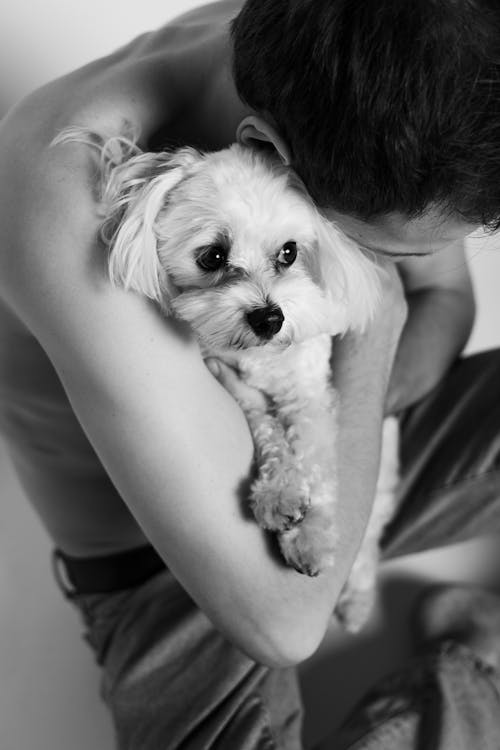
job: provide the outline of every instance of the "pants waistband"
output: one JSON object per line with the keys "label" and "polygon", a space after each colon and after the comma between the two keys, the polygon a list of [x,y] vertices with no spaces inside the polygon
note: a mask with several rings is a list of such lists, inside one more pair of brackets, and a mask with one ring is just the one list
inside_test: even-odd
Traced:
{"label": "pants waistband", "polygon": [[166,564],[151,545],[146,545],[110,555],[81,558],[69,556],[58,549],[54,549],[52,559],[54,573],[57,583],[66,596],[80,594],[107,593],[135,587],[145,582],[154,575],[166,569]]}

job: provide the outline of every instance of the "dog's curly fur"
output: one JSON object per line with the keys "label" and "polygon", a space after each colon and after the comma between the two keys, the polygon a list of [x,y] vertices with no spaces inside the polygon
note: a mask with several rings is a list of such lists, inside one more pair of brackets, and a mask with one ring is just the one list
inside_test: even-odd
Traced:
{"label": "dog's curly fur", "polygon": [[[335,459],[337,396],[330,384],[331,337],[353,329],[363,330],[375,310],[379,294],[379,268],[318,212],[296,175],[272,156],[237,145],[216,153],[201,153],[189,147],[170,152],[145,153],[126,137],[106,139],[86,130],[74,128],[63,132],[56,143],[75,140],[96,146],[100,155],[102,237],[109,250],[109,273],[113,282],[153,299],[166,312],[188,322],[198,336],[203,352],[237,363],[242,378],[268,395],[269,409],[258,410],[242,401],[255,443],[258,473],[251,489],[251,505],[258,524],[276,534],[286,563],[311,576],[335,564],[339,530],[337,519],[337,487]],[[358,629],[369,613],[374,593],[380,533],[392,512],[397,466],[396,456],[397,428],[394,421],[385,422],[384,458],[376,501],[365,539],[335,612],[350,630]]]}

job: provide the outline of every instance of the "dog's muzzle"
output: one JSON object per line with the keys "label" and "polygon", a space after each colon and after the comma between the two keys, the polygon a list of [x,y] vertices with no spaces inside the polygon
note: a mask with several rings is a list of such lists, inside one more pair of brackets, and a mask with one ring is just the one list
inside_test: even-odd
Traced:
{"label": "dog's muzzle", "polygon": [[256,335],[264,339],[270,339],[280,330],[284,321],[284,315],[279,307],[273,305],[254,309],[246,314],[246,319],[250,326]]}

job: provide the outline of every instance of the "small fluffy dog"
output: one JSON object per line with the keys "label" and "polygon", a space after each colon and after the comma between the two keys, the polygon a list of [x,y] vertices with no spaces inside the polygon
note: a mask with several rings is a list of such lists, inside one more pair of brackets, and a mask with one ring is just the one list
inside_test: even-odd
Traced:
{"label": "small fluffy dog", "polygon": [[[331,338],[352,329],[362,330],[374,312],[379,296],[379,268],[318,212],[297,176],[274,157],[239,145],[214,153],[201,153],[192,148],[160,153],[143,153],[130,139],[118,137],[106,140],[87,130],[69,129],[56,142],[79,140],[100,149],[103,223],[102,236],[109,249],[109,273],[113,282],[156,301],[164,311],[190,323],[205,354],[236,362],[243,379],[268,395],[268,409],[260,411],[242,401],[254,440],[258,473],[251,489],[250,506],[259,525],[276,534],[285,561],[310,577],[335,564],[340,529],[337,521],[336,434],[337,397],[330,384]],[[348,629],[357,630],[367,618],[374,597],[380,533],[392,513],[397,468],[396,453],[397,428],[393,420],[385,423],[384,455],[375,504],[363,544],[335,612]]]}

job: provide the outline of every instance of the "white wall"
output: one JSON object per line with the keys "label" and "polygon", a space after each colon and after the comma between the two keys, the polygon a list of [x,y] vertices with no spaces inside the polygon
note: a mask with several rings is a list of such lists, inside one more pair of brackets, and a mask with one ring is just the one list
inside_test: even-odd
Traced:
{"label": "white wall", "polygon": [[2,3],[0,37],[0,67],[1,73],[0,99],[11,103],[31,90],[56,77],[107,53],[141,33],[159,26],[172,17],[204,3],[196,0],[146,0],[140,3],[129,0],[86,0],[80,3],[73,0],[6,0]]}
{"label": "white wall", "polygon": [[[4,750],[110,750],[112,746],[110,722],[97,697],[98,673],[92,662],[90,651],[80,638],[80,627],[76,615],[63,600],[52,582],[49,566],[50,542],[24,498],[0,442],[0,747]],[[59,0],[18,0],[2,10],[0,34],[0,106],[10,104],[35,87],[52,78],[107,52],[142,31],[159,25],[177,13],[198,4],[191,0],[150,0],[135,4],[127,0],[87,0],[83,3]],[[479,293],[479,319],[471,342],[474,349],[500,345],[500,237],[489,241],[475,240],[470,250],[471,262]],[[443,578],[465,578],[490,581],[496,562],[491,547],[479,543],[435,557],[423,556],[400,565],[400,569],[432,578],[436,569]],[[334,696],[329,689],[329,705],[324,704],[325,690],[313,691],[320,677],[330,676],[315,662],[303,672],[315,726],[309,728],[309,736],[316,736],[331,718]],[[364,676],[365,682],[383,669],[380,663]],[[384,662],[394,661],[396,650],[392,646]],[[328,657],[330,645],[328,638],[321,656]],[[345,690],[338,707],[346,706]],[[357,646],[356,650],[366,658],[366,651]]]}
{"label": "white wall", "polygon": [[476,292],[477,308],[477,321],[467,347],[467,351],[481,350],[500,345],[500,232],[487,237],[474,235],[468,242],[468,257]]}

